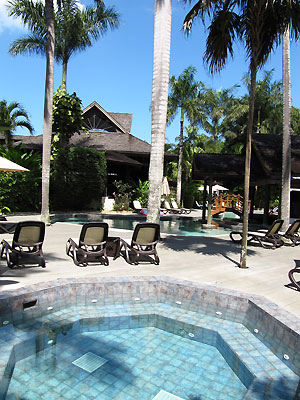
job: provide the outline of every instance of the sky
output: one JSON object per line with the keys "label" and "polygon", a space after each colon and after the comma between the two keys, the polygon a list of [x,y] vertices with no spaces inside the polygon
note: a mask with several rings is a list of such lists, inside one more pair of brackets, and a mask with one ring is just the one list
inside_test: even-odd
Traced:
{"label": "sky", "polygon": [[[105,0],[106,6],[114,6],[119,13],[121,22],[118,29],[109,31],[90,48],[71,57],[68,66],[67,89],[69,93],[75,92],[82,102],[84,108],[93,101],[97,101],[107,112],[121,112],[134,114],[131,133],[138,138],[151,142],[151,114],[150,110],[152,85],[153,36],[154,14],[154,0]],[[8,52],[10,44],[16,39],[27,34],[20,21],[7,16],[6,4],[8,0],[0,0],[0,100],[4,99],[8,102],[16,101],[22,104],[29,115],[36,134],[42,134],[45,78],[46,65],[44,57],[35,55],[27,56],[23,55],[11,56]],[[237,84],[242,85],[234,91],[237,97],[247,92],[240,79],[248,72],[248,64],[242,44],[236,45],[234,57],[219,74],[211,76],[207,67],[203,63],[206,36],[206,32],[200,20],[196,23],[190,36],[186,37],[181,30],[183,19],[190,8],[179,1],[173,0],[170,69],[170,76],[181,74],[185,68],[192,66],[197,68],[196,79],[217,90],[229,88]],[[291,42],[291,81],[292,105],[300,108],[300,82],[299,75],[300,53],[299,43]],[[274,69],[273,80],[282,80],[282,49],[280,45],[261,71]],[[166,142],[174,143],[179,131],[179,120],[178,118],[166,129]],[[62,66],[55,63],[54,78],[54,92],[61,83]],[[28,130],[19,128],[17,134],[28,134]],[[93,4],[92,2],[82,1],[83,5]]]}

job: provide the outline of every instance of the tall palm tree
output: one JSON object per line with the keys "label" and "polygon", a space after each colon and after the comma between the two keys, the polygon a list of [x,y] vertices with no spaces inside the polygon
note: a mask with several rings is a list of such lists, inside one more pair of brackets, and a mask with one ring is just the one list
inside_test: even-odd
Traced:
{"label": "tall palm tree", "polygon": [[50,158],[51,150],[52,128],[53,95],[54,58],[55,31],[54,28],[54,13],[53,0],[45,0],[45,10],[47,25],[47,39],[46,62],[45,96],[44,101],[43,139],[42,166],[42,197],[41,218],[46,224],[50,224],[49,199],[50,173]]}
{"label": "tall palm tree", "polygon": [[34,130],[30,122],[29,117],[27,113],[21,105],[17,102],[11,102],[9,105],[5,99],[0,102],[0,133],[4,134],[5,138],[6,145],[10,147],[12,140],[12,135],[17,127],[25,127],[32,134]]}
{"label": "tall palm tree", "polygon": [[[55,9],[54,17],[55,21],[55,55],[56,61],[62,63],[63,68],[62,75],[62,86],[66,91],[67,68],[70,57],[77,51],[82,51],[91,46],[102,35],[110,28],[116,28],[119,23],[119,15],[115,12],[114,8],[106,8],[104,4],[101,0],[97,0],[97,6],[84,9],[79,8],[78,0],[62,0],[60,6]],[[11,16],[20,17],[24,23],[32,32],[31,34],[16,40],[10,46],[9,52],[14,55],[28,53],[46,54],[47,44],[47,27],[45,7],[41,2],[35,2],[31,0],[11,0],[9,3],[9,13]]]}
{"label": "tall palm tree", "polygon": [[177,114],[177,113],[180,108],[180,125],[179,148],[178,172],[177,177],[177,191],[176,200],[180,205],[181,197],[182,175],[183,145],[184,121],[185,114],[192,125],[193,121],[193,118],[196,113],[198,88],[199,84],[194,77],[197,71],[195,67],[190,66],[184,70],[182,74],[181,73],[177,79],[174,75],[170,79],[170,91],[168,99],[168,111],[167,115],[168,119],[168,124],[172,122]]}
{"label": "tall palm tree", "polygon": [[155,0],[154,19],[154,39],[153,62],[152,100],[151,149],[149,171],[149,187],[148,208],[147,221],[152,222],[158,222],[160,217],[161,188],[163,177],[164,151],[168,101],[169,68],[170,56],[171,26],[172,0]]}
{"label": "tall palm tree", "polygon": [[266,0],[228,0],[224,1],[216,0],[205,2],[199,0],[186,17],[184,28],[190,30],[194,17],[198,15],[202,16],[207,12],[212,12],[212,21],[208,29],[209,33],[207,37],[205,59],[209,65],[210,72],[214,73],[221,70],[226,63],[229,55],[233,57],[233,42],[237,38],[244,42],[247,56],[250,61],[250,93],[246,145],[244,191],[243,236],[240,263],[240,268],[246,268],[247,246],[249,189],[250,179],[251,144],[253,125],[255,90],[257,70],[263,66],[272,51],[280,41],[281,36],[291,20],[293,32],[297,37],[300,31],[300,3],[296,0],[276,0],[272,1]]}
{"label": "tall palm tree", "polygon": [[291,126],[291,101],[290,78],[290,41],[289,28],[288,26],[283,35],[283,85],[283,128],[282,151],[282,168],[281,191],[281,200],[280,204],[281,212],[281,217],[284,221],[283,230],[288,228],[290,217],[290,197],[291,175],[291,140],[290,136]]}

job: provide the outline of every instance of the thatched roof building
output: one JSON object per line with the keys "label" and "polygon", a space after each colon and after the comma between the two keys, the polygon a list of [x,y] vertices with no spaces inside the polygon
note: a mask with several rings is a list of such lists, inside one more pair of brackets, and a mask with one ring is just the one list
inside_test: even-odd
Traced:
{"label": "thatched roof building", "polygon": [[[130,133],[132,124],[133,114],[108,112],[101,107],[95,100],[83,110],[84,125],[88,132],[78,132],[71,137],[68,147],[88,147],[100,151],[105,151],[108,170],[108,187],[114,179],[126,181],[131,178],[144,180],[148,180],[148,170],[150,157],[151,145],[145,141],[134,136]],[[16,145],[21,143],[24,149],[42,150],[42,135],[34,136],[13,135],[13,143]],[[174,159],[174,155],[166,154],[165,159],[168,160]],[[4,144],[4,136],[0,134],[0,143]]]}

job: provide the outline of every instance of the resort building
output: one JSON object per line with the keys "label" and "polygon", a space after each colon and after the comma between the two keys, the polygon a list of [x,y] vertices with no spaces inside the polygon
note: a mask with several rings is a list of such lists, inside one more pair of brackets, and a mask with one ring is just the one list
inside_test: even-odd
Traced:
{"label": "resort building", "polygon": [[[107,195],[111,195],[113,191],[112,182],[116,180],[121,180],[127,182],[131,179],[136,181],[140,178],[143,182],[148,179],[148,171],[150,156],[151,145],[145,141],[138,138],[130,133],[132,124],[133,114],[108,112],[101,107],[96,101],[94,101],[83,110],[84,121],[84,125],[87,131],[75,133],[71,138],[68,147],[75,147],[79,146],[86,147],[105,152],[107,163]],[[16,145],[20,143],[24,149],[37,150],[42,151],[42,135],[33,136],[13,135],[13,143]],[[165,157],[166,162],[173,160],[177,157],[167,153]],[[0,143],[4,145],[4,136],[0,134]]]}

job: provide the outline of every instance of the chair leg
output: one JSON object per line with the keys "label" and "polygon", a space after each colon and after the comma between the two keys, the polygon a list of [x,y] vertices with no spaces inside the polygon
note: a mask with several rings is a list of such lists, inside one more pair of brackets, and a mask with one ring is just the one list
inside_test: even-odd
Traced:
{"label": "chair leg", "polygon": [[6,254],[7,266],[12,269],[14,266],[18,265],[18,257],[15,253],[11,252],[7,249],[6,250]]}
{"label": "chair leg", "polygon": [[299,268],[295,268],[291,270],[288,273],[289,278],[290,280],[294,285],[297,289],[298,290],[300,291],[300,287],[298,283],[294,277],[293,274],[296,273],[300,273],[300,269]]}

